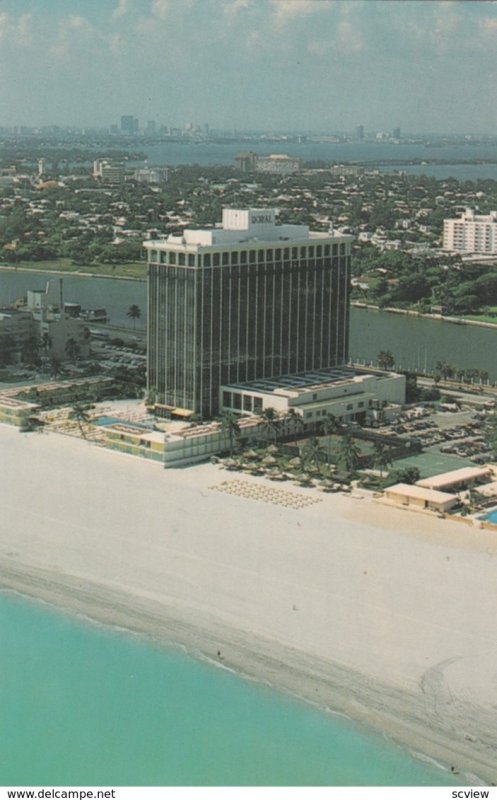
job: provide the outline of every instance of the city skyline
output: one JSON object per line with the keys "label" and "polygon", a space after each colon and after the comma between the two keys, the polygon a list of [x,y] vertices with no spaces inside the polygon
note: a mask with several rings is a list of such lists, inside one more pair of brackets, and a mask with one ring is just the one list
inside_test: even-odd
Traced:
{"label": "city skyline", "polygon": [[414,0],[211,0],[85,0],[4,0],[0,14],[2,125],[63,125],[107,127],[125,114],[136,115],[144,128],[148,119],[175,125],[187,122],[219,128],[278,130],[352,130],[360,124],[371,130],[403,130],[448,133],[492,133],[496,130],[494,53],[497,42],[497,5],[494,1]]}

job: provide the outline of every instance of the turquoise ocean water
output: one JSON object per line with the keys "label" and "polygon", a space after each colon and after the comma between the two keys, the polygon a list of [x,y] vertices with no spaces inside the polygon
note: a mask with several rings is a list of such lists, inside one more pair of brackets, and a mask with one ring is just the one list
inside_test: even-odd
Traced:
{"label": "turquoise ocean water", "polygon": [[142,638],[93,625],[11,594],[0,594],[0,785],[330,785],[447,785],[457,783],[453,776],[411,757],[406,751],[340,718],[326,715],[278,693],[181,654],[153,646]]}

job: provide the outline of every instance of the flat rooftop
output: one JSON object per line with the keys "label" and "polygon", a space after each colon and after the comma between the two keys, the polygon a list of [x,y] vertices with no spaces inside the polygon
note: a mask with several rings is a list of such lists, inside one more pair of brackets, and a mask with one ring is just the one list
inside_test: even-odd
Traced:
{"label": "flat rooftop", "polygon": [[425,501],[429,503],[440,504],[444,504],[450,501],[453,502],[458,501],[458,496],[435,490],[422,487],[418,485],[399,483],[385,488],[384,493],[387,497],[389,495],[412,498]]}
{"label": "flat rooftop", "polygon": [[442,487],[451,486],[468,481],[485,478],[492,474],[491,467],[464,467],[417,481],[417,486],[433,489],[442,489]]}
{"label": "flat rooftop", "polygon": [[342,382],[350,382],[357,379],[359,381],[366,377],[370,377],[370,373],[359,372],[349,367],[336,367],[327,369],[318,370],[267,378],[227,385],[223,388],[239,391],[272,392],[279,390],[310,390],[314,387],[322,388],[328,384],[334,384]]}

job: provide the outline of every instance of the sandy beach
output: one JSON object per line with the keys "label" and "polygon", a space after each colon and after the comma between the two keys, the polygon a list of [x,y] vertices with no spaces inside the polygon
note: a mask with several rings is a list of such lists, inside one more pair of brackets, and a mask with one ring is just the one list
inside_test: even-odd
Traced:
{"label": "sandy beach", "polygon": [[[102,622],[144,632],[163,643],[175,642],[222,665],[370,725],[409,748],[489,783],[497,783],[497,534],[435,518],[382,506],[369,499],[333,495],[227,472],[209,464],[175,470],[99,448],[84,441],[53,434],[25,434],[0,425],[1,465],[0,588],[15,590]],[[219,491],[220,484],[236,480],[319,501],[297,508]]]}

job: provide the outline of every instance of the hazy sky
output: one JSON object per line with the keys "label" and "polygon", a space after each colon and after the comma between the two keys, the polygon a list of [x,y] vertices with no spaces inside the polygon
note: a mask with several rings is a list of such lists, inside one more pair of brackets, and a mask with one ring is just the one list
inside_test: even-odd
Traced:
{"label": "hazy sky", "polygon": [[405,131],[472,132],[497,133],[497,3],[493,0],[233,0],[0,0],[0,124],[106,126],[119,121],[121,114],[135,114],[143,125],[149,119],[181,127],[187,122],[227,128],[350,130],[362,123],[366,128],[389,131],[398,125]]}

